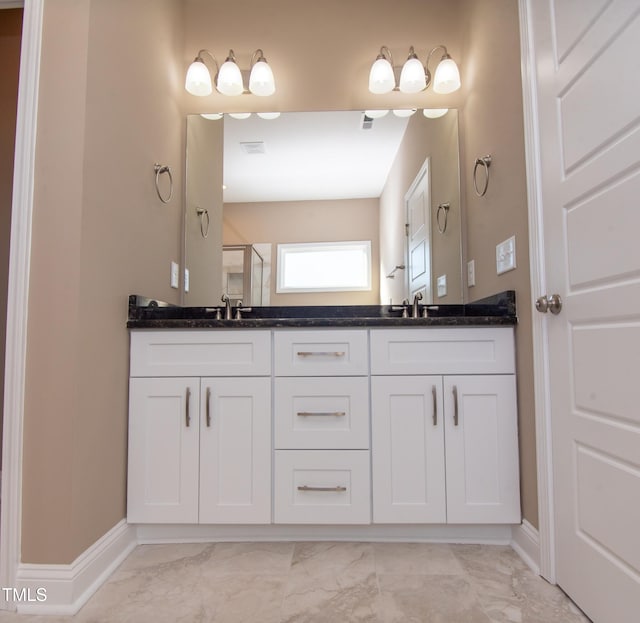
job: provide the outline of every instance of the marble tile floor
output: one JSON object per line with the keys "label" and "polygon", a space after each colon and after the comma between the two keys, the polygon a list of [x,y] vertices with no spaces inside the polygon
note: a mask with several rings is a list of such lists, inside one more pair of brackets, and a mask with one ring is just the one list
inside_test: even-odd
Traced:
{"label": "marble tile floor", "polygon": [[509,546],[395,543],[321,542],[293,543],[227,543],[152,545],[139,546],[79,612],[73,617],[40,616],[0,613],[0,622],[35,623],[411,623],[589,623],[562,592],[531,572]]}

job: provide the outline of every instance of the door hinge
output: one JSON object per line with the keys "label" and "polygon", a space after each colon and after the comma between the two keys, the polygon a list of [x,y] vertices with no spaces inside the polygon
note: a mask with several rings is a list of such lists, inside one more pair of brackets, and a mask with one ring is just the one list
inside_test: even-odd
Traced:
{"label": "door hinge", "polygon": [[409,237],[409,223],[405,223],[405,236]]}

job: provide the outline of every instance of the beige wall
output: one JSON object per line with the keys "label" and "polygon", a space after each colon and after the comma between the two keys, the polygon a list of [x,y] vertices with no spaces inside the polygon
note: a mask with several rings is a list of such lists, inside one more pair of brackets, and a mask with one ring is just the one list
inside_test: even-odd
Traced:
{"label": "beige wall", "polygon": [[[185,266],[189,269],[190,279],[190,289],[184,296],[183,304],[187,306],[212,306],[218,304],[222,289],[222,247],[223,177],[223,125],[222,121],[208,120],[198,115],[189,115],[187,122],[187,156],[185,213]],[[200,218],[197,213],[198,208],[207,210],[209,220]]]}
{"label": "beige wall", "polygon": [[[518,329],[518,352],[524,508],[527,519],[537,525],[531,375],[529,357],[527,241],[516,3],[512,0],[395,0],[326,0],[318,2],[248,0],[242,3],[201,0],[45,0],[45,6],[36,163],[25,413],[22,561],[36,563],[68,563],[125,516],[128,337],[125,328],[127,294],[138,293],[178,302],[178,292],[169,288],[169,261],[180,259],[181,205],[185,112],[244,110],[310,110],[408,106],[433,107],[465,105],[460,126],[466,168],[462,172],[468,202],[468,254],[477,261],[478,284],[469,295],[474,299],[513,286],[518,292],[521,324]],[[448,97],[434,94],[371,96],[367,90],[368,68],[383,43],[401,60],[412,43],[422,57],[436,43],[445,43],[460,65],[465,89]],[[198,50],[205,46],[221,58],[232,46],[246,69],[252,50],[262,47],[277,76],[278,94],[273,98],[211,96],[200,100],[183,92],[184,71]],[[469,163],[478,153],[493,152],[492,186],[484,200],[474,200],[469,193]],[[518,270],[498,278],[489,270],[496,243],[514,233],[518,236]],[[167,206],[158,201],[153,184],[153,162],[171,164],[176,182],[176,199]]]}
{"label": "beige wall", "polygon": [[[467,300],[472,301],[510,288],[516,291],[518,322],[516,333],[521,481],[523,516],[537,528],[538,521],[533,379],[531,308],[529,270],[527,199],[517,3],[510,0],[468,0],[464,38],[464,66],[465,103],[460,115],[462,188],[466,201],[466,260],[475,259],[476,286],[468,289]],[[495,246],[512,235],[516,236],[517,268],[500,276],[496,275]],[[473,188],[472,175],[475,159],[486,154],[492,154],[489,189],[484,197],[477,197]]]}
{"label": "beige wall", "polygon": [[[0,56],[2,63],[0,74],[0,414],[4,400],[5,340],[9,259],[13,178],[13,170],[18,84],[22,20],[22,9],[0,10]],[[2,417],[0,417],[0,440],[2,433]]]}
{"label": "beige wall", "polygon": [[223,232],[224,244],[241,244],[272,243],[272,267],[276,269],[276,244],[281,243],[348,241],[353,240],[371,240],[372,290],[363,292],[305,293],[277,294],[275,290],[275,271],[271,280],[270,305],[377,305],[379,301],[379,275],[378,198],[329,201],[271,202],[266,204],[248,203],[232,203],[224,205]]}
{"label": "beige wall", "polygon": [[[380,284],[381,300],[385,304],[392,300],[395,305],[407,296],[406,275],[403,271],[396,271],[394,280],[385,278],[396,265],[404,264],[406,259],[404,225],[407,219],[404,198],[427,158],[430,158],[432,284],[433,302],[443,304],[459,303],[463,302],[461,255],[461,230],[458,155],[458,134],[457,111],[453,110],[438,119],[427,119],[420,113],[415,114],[411,119],[380,199],[381,280]],[[445,234],[438,233],[435,210],[440,203],[451,203]],[[438,298],[436,292],[436,277],[447,274],[447,296]]]}
{"label": "beige wall", "polygon": [[[69,563],[125,516],[127,413],[128,336],[125,328],[128,293],[140,293],[177,302],[177,291],[169,288],[169,263],[180,258],[181,200],[184,124],[177,95],[182,93],[182,67],[177,66],[182,50],[182,15],[179,4],[170,0],[58,0],[45,2],[38,124],[29,311],[24,446],[22,561],[33,563]],[[171,164],[176,182],[176,199],[165,206],[155,194],[153,162]]]}

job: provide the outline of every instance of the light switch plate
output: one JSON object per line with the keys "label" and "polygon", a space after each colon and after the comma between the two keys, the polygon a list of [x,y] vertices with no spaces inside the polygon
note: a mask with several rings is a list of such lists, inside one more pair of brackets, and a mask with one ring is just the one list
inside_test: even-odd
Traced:
{"label": "light switch plate", "polygon": [[446,296],[447,292],[447,282],[446,275],[442,275],[437,278],[437,296],[442,297]]}
{"label": "light switch plate", "polygon": [[175,262],[171,261],[171,269],[170,284],[172,288],[179,288],[179,265]]}
{"label": "light switch plate", "polygon": [[470,260],[467,264],[467,283],[468,287],[475,286],[475,260]]}
{"label": "light switch plate", "polygon": [[514,269],[516,268],[516,257],[515,236],[512,237],[504,241],[496,246],[496,269],[498,275]]}
{"label": "light switch plate", "polygon": [[184,289],[185,293],[189,293],[189,269],[185,268],[184,273]]}

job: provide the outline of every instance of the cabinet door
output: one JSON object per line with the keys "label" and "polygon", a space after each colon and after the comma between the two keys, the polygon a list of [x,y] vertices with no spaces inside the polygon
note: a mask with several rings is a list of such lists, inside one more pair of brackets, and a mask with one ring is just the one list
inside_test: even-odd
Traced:
{"label": "cabinet door", "polygon": [[128,492],[128,522],[133,523],[196,523],[198,519],[198,450],[199,428],[199,378],[132,378],[130,382]]}
{"label": "cabinet door", "polygon": [[447,493],[447,518],[449,523],[520,523],[520,510],[516,391],[514,375],[479,375],[475,376],[446,376],[444,381]]}
{"label": "cabinet door", "polygon": [[200,451],[200,523],[271,523],[271,401],[270,378],[246,378],[209,378],[201,380],[201,403],[202,409]]}
{"label": "cabinet door", "polygon": [[446,523],[444,432],[442,400],[442,376],[424,376],[406,377],[372,377],[372,422],[373,522],[378,523]]}

